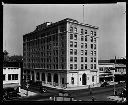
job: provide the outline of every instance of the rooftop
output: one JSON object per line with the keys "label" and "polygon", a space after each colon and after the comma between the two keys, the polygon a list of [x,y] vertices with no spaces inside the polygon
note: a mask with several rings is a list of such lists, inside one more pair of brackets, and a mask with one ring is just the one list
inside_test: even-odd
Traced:
{"label": "rooftop", "polygon": [[[35,27],[37,28],[32,32],[30,32],[30,33],[34,33],[42,30],[48,28],[55,26],[58,26],[56,25],[66,22],[64,23],[68,22],[73,23],[79,25],[88,27],[96,29],[100,28],[99,27],[90,25],[88,24],[81,23],[74,19],[69,18],[65,18],[65,19],[58,21],[54,23],[50,22],[46,22]],[[25,35],[27,35],[26,33]],[[28,33],[28,34],[29,34],[29,33]]]}

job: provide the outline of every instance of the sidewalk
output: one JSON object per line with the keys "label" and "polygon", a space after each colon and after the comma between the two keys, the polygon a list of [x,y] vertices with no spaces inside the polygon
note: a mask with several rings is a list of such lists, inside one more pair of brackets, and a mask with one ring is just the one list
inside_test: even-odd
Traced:
{"label": "sidewalk", "polygon": [[[44,86],[57,89],[70,90],[75,90],[84,89],[88,89],[89,85],[82,86],[74,87],[69,87],[65,88],[57,87],[59,86],[53,87],[53,86],[48,84],[44,84]],[[98,84],[90,85],[91,88],[100,87],[101,85],[99,82]],[[113,82],[108,83],[111,85],[118,84],[116,81],[115,83]]]}
{"label": "sidewalk", "polygon": [[[18,94],[21,95],[22,97],[27,96],[27,90],[21,89],[21,92]],[[29,91],[28,92],[28,98],[30,96],[34,96],[38,94],[38,93],[33,92]]]}

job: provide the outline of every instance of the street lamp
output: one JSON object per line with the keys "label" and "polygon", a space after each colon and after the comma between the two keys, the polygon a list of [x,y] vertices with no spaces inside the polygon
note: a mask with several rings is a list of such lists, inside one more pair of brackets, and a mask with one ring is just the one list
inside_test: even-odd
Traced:
{"label": "street lamp", "polygon": [[28,82],[26,86],[27,88],[27,97],[28,95],[28,91],[29,85]]}

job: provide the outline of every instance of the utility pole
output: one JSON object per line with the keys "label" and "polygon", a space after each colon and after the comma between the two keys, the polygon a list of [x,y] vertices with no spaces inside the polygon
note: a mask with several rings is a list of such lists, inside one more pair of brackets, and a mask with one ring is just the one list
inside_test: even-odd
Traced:
{"label": "utility pole", "polygon": [[[115,74],[114,74],[114,95],[115,95]],[[116,56],[115,56],[115,64],[116,64]],[[116,70],[116,67],[115,70]],[[114,72],[115,73],[115,72]]]}
{"label": "utility pole", "polygon": [[83,24],[84,22],[84,4],[83,6]]}

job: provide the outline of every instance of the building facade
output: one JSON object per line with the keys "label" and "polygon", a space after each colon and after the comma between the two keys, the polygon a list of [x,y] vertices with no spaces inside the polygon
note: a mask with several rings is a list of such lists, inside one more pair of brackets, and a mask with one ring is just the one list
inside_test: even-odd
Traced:
{"label": "building facade", "polygon": [[113,63],[99,63],[98,68],[99,66],[99,81],[100,83],[105,81],[110,82],[114,82],[115,66],[115,64]]}
{"label": "building facade", "polygon": [[113,81],[117,82],[122,81],[126,81],[126,64],[123,62],[126,62],[124,58],[122,63],[122,59],[117,59],[119,60],[112,60],[114,61],[110,60],[99,60],[98,66],[99,68],[99,82],[109,81],[110,82],[115,82]]}
{"label": "building facade", "polygon": [[21,80],[21,68],[17,67],[3,67],[3,87],[4,89],[9,88],[13,88],[19,92],[20,92]]}
{"label": "building facade", "polygon": [[116,83],[117,82],[122,81],[126,81],[126,65],[124,64],[115,64],[115,73],[114,74]]}
{"label": "building facade", "polygon": [[95,84],[99,83],[98,62],[98,27],[89,25],[87,24],[80,23],[76,20],[70,19],[71,18],[67,18],[58,22],[54,23],[47,22],[38,26],[37,27],[34,31],[23,36],[23,72],[24,78],[25,80],[42,81],[43,84],[48,85],[62,87],[74,87]]}

